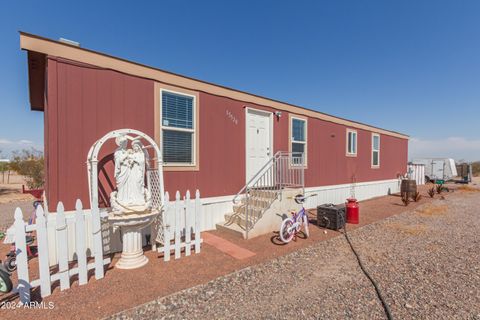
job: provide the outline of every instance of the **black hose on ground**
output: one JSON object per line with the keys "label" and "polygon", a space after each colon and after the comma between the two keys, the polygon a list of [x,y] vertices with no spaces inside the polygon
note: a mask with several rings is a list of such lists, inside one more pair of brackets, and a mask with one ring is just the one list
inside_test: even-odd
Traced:
{"label": "black hose on ground", "polygon": [[343,225],[344,233],[343,233],[352,251],[356,257],[356,258],[361,269],[365,275],[370,281],[374,287],[378,298],[382,304],[383,307],[387,318],[389,320],[393,320],[393,317],[390,309],[382,294],[380,289],[377,283],[371,276],[365,268],[361,259],[359,255],[356,251],[352,244],[348,235],[346,225],[346,221]]}

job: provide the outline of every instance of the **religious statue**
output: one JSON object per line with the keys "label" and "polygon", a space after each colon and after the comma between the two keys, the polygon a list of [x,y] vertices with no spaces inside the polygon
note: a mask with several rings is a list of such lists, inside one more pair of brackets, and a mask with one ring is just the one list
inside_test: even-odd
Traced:
{"label": "religious statue", "polygon": [[132,149],[128,149],[128,140],[126,136],[120,136],[116,138],[117,149],[114,154],[114,160],[115,164],[114,175],[117,186],[117,191],[112,192],[110,198],[111,206],[115,214],[136,213],[144,213],[151,209],[151,197],[147,188],[145,188],[145,170],[146,162],[142,144],[139,140],[132,141]]}

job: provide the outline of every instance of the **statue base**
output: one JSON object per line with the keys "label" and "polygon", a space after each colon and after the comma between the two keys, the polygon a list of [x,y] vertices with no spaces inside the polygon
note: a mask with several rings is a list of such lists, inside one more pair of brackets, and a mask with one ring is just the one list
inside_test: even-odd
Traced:
{"label": "statue base", "polygon": [[116,268],[123,269],[133,269],[141,267],[148,263],[148,258],[143,254],[142,239],[142,235],[141,230],[151,224],[160,211],[155,210],[153,211],[146,211],[142,213],[120,214],[115,214],[115,212],[109,213],[108,221],[112,224],[114,228],[119,228],[122,236],[122,252],[121,257],[115,265]]}

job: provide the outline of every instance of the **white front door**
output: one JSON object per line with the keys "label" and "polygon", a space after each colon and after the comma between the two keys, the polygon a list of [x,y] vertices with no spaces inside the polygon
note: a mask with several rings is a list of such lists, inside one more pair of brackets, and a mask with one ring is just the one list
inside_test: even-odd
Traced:
{"label": "white front door", "polygon": [[262,168],[272,155],[272,121],[272,113],[251,109],[247,108],[246,113],[246,183]]}

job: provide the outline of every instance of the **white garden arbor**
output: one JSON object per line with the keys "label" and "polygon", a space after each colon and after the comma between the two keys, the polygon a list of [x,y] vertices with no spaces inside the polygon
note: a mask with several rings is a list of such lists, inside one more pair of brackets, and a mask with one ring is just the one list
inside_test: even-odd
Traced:
{"label": "white garden arbor", "polygon": [[[160,209],[163,203],[164,191],[162,154],[158,146],[152,138],[140,131],[132,129],[120,129],[109,132],[93,144],[89,151],[87,159],[89,186],[90,201],[92,210],[99,207],[98,194],[98,156],[102,147],[108,140],[118,138],[116,137],[124,136],[131,141],[138,140],[148,143],[143,143],[143,147],[147,161],[147,187],[151,193],[152,197],[152,202],[153,208]],[[148,149],[153,149],[155,154],[155,158],[150,159]]]}
{"label": "white garden arbor", "polygon": [[[156,220],[152,229],[152,244],[156,242],[163,242],[162,238],[163,234],[157,230],[162,230],[163,216],[162,207],[164,203],[164,197],[163,164],[161,151],[156,143],[151,137],[140,131],[132,129],[119,129],[108,133],[94,143],[89,151],[87,160],[89,187],[89,192],[91,209],[93,214],[99,214],[99,181],[98,177],[99,153],[103,146],[108,140],[123,137],[127,138],[130,142],[139,141],[146,159],[145,163],[146,167],[145,173],[147,182],[146,187],[151,196],[151,210],[142,214],[125,214],[121,216],[113,216],[109,215],[109,221],[113,226],[121,228],[123,250],[121,259],[117,262],[116,267],[127,269],[132,269],[142,266],[149,261],[143,254],[141,234],[141,230]],[[98,236],[101,237],[100,230],[100,226],[93,226],[94,230],[98,230]],[[149,149],[154,150],[154,158],[150,157]],[[95,251],[100,252],[97,248]]]}

